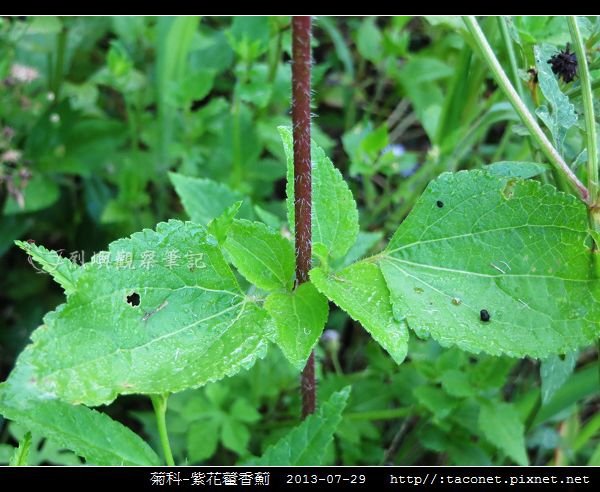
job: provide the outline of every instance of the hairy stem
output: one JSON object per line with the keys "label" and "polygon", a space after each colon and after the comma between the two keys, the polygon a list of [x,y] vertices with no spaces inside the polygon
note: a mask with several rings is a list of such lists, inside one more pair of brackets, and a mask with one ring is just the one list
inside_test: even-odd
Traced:
{"label": "hairy stem", "polygon": [[[311,17],[303,16],[293,16],[292,21],[292,110],[294,158],[295,235],[296,275],[296,282],[297,286],[307,281],[312,259],[312,231],[311,216],[312,194],[311,151],[311,110],[310,106],[311,94]],[[302,408],[302,414],[304,418],[315,411],[316,403],[316,390],[314,352],[311,354],[301,376]]]}
{"label": "hairy stem", "polygon": [[529,131],[532,137],[537,143],[550,162],[570,183],[577,191],[582,200],[587,204],[591,204],[588,190],[573,172],[549,140],[535,119],[517,93],[499,62],[474,16],[464,16],[463,20],[469,31],[473,37],[481,55],[494,75],[496,81]]}
{"label": "hairy stem", "polygon": [[585,46],[575,16],[569,16],[567,19],[574,49],[577,57],[579,78],[580,78],[582,100],[584,111],[587,141],[588,161],[587,165],[588,173],[588,188],[590,195],[590,202],[595,205],[598,197],[598,154],[596,129],[591,82],[587,60]]}
{"label": "hairy stem", "polygon": [[159,435],[166,463],[170,466],[174,466],[175,465],[169,441],[166,423],[166,415],[168,396],[167,394],[163,395],[152,395],[151,399],[155,413]]}

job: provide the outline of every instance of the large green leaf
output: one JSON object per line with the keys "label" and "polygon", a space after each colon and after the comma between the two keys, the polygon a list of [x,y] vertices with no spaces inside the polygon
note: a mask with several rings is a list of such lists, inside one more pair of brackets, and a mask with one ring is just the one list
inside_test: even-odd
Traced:
{"label": "large green leaf", "polygon": [[251,464],[267,466],[316,466],[321,464],[328,444],[331,442],[334,433],[341,420],[341,414],[346,405],[350,391],[350,387],[346,387],[340,391],[333,394],[330,399],[322,404],[315,414],[309,416],[299,425],[273,445],[269,447],[263,455]]}
{"label": "large green leaf", "polygon": [[275,321],[277,332],[276,340],[288,360],[299,369],[302,369],[319,338],[327,321],[328,313],[328,306],[327,299],[310,283],[304,283],[292,292],[275,292],[270,294],[265,301],[265,308]]}
{"label": "large green leaf", "polygon": [[169,173],[170,179],[176,190],[181,200],[186,212],[192,221],[206,226],[211,220],[216,218],[222,214],[226,209],[239,201],[243,201],[239,213],[240,217],[245,218],[253,218],[252,210],[248,199],[241,194],[232,190],[225,185],[206,178],[197,178],[185,176],[175,173]]}
{"label": "large green leaf", "polygon": [[68,297],[74,290],[77,279],[83,270],[77,265],[67,258],[61,256],[55,251],[49,250],[42,246],[27,242],[19,241],[14,242],[22,249],[46,271],[51,275],[56,282],[60,284]]}
{"label": "large green leaf", "polygon": [[501,450],[513,459],[518,464],[524,466],[528,465],[528,459],[525,446],[524,431],[524,425],[521,421],[518,413],[512,405],[502,402],[491,402],[484,404],[481,408],[479,418],[479,429],[489,442]]}
{"label": "large green leaf", "polygon": [[366,260],[354,264],[338,272],[327,273],[321,268],[313,269],[310,274],[311,280],[319,290],[361,324],[373,337],[392,357],[396,363],[400,364],[407,355],[408,330],[405,322],[395,319],[392,310],[389,291],[378,265],[372,261]]}
{"label": "large green leaf", "polygon": [[234,265],[250,282],[265,290],[286,289],[291,289],[292,285],[295,265],[294,252],[292,244],[278,233],[271,230],[265,225],[259,222],[253,222],[245,220],[235,220],[229,228],[225,244],[225,248],[229,254]]}
{"label": "large green leaf", "polygon": [[266,352],[266,338],[270,322],[267,313],[241,292],[233,274],[211,236],[201,226],[188,222],[170,221],[158,224],[156,231],[145,230],[110,244],[109,251],[95,255],[78,279],[75,292],[70,295],[67,302],[44,318],[45,324],[32,334],[33,345],[28,346],[17,362],[17,368],[28,366],[32,375],[31,384],[50,397],[58,397],[69,402],[96,405],[109,403],[119,394],[155,394],[180,391],[228,376],[248,367]]}
{"label": "large green leaf", "polygon": [[[409,216],[396,232],[379,262],[391,293],[396,317],[405,317],[410,327],[422,334],[429,334],[443,345],[456,345],[468,351],[517,356],[545,357],[552,353],[564,353],[594,342],[600,333],[600,291],[593,267],[593,254],[588,236],[586,207],[574,197],[537,182],[490,175],[479,170],[442,175],[428,186]],[[490,321],[482,320],[482,309],[489,313]]]}
{"label": "large green leaf", "polygon": [[99,465],[155,465],[159,463],[159,458],[155,453],[139,436],[123,425],[113,420],[107,415],[90,409],[84,406],[74,406],[54,399],[50,399],[45,395],[37,395],[30,383],[29,366],[23,366],[20,370],[14,371],[6,382],[0,385],[0,414],[19,423],[35,434],[45,437],[60,446],[71,450],[92,463]]}
{"label": "large green leaf", "polygon": [[[313,142],[311,148],[312,170],[312,236],[313,244],[320,243],[324,245],[331,256],[337,258],[344,256],[356,241],[359,229],[357,208],[351,192],[339,171],[334,166],[323,150]],[[290,230],[294,230],[295,217],[294,196],[293,137],[291,128],[279,127],[280,132],[287,158],[287,207]]]}

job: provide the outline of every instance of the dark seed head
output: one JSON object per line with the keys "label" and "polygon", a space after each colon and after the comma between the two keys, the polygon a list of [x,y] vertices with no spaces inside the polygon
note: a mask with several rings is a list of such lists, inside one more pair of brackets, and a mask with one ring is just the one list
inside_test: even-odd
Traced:
{"label": "dark seed head", "polygon": [[480,317],[481,321],[485,322],[489,322],[491,317],[489,313],[486,309],[482,309],[480,312]]}
{"label": "dark seed head", "polygon": [[551,64],[553,73],[567,83],[573,80],[577,71],[577,61],[576,54],[570,51],[569,45],[567,43],[566,49],[552,56],[547,62]]}
{"label": "dark seed head", "polygon": [[437,207],[440,208],[444,207],[444,203],[442,201],[438,200],[436,203]]}

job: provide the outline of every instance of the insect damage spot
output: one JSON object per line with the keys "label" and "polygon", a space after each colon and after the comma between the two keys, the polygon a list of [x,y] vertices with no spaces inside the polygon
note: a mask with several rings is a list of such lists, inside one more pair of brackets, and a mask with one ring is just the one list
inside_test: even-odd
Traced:
{"label": "insect damage spot", "polygon": [[480,312],[480,320],[483,322],[489,322],[491,317],[489,312],[485,309],[482,309]]}
{"label": "insect damage spot", "polygon": [[503,197],[507,200],[511,199],[513,197],[514,193],[514,188],[516,184],[516,180],[512,179],[508,180],[501,192]]}
{"label": "insect damage spot", "polygon": [[135,307],[139,306],[140,302],[140,297],[138,293],[134,292],[133,293],[127,296],[125,301],[133,307]]}
{"label": "insect damage spot", "polygon": [[437,199],[436,204],[438,208],[442,208],[444,207],[444,203],[442,201],[438,200]]}

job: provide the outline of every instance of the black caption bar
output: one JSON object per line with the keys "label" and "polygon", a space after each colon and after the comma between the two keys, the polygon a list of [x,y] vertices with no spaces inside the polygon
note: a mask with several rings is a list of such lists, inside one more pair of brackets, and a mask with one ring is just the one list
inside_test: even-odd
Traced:
{"label": "black caption bar", "polygon": [[160,490],[244,489],[256,492],[263,490],[365,490],[375,488],[379,490],[478,490],[481,486],[488,490],[572,490],[577,491],[598,490],[600,469],[595,467],[361,467],[200,467],[0,467],[0,480],[3,490],[14,490],[10,485],[21,487],[38,485],[44,487],[51,483],[60,485],[61,489],[78,488],[92,485],[96,488],[131,487],[135,490]]}

